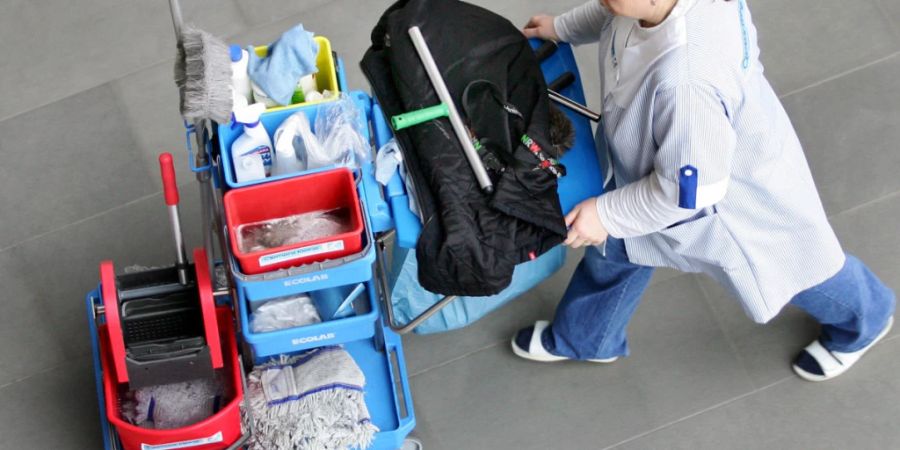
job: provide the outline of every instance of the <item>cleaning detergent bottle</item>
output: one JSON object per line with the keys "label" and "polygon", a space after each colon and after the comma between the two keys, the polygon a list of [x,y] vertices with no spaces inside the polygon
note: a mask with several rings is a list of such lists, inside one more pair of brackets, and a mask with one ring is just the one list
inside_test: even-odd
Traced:
{"label": "cleaning detergent bottle", "polygon": [[252,99],[252,94],[249,74],[248,73],[249,53],[236,44],[229,47],[231,60],[232,76],[232,85],[235,96],[243,97],[249,103]]}
{"label": "cleaning detergent bottle", "polygon": [[[263,176],[267,176],[271,173],[272,159],[272,145],[270,137],[264,127],[260,122],[260,116],[265,110],[265,105],[261,103],[256,103],[246,107],[235,109],[233,116],[233,122],[232,127],[243,124],[243,133],[232,143],[231,152],[237,176],[238,172],[245,168],[243,158],[258,154],[262,161],[264,169]],[[243,174],[258,180],[258,169]],[[239,175],[237,181],[242,181]],[[249,166],[255,167],[256,163]]]}
{"label": "cleaning detergent bottle", "polygon": [[275,158],[273,162],[273,167],[272,171],[273,175],[279,175],[300,172],[306,170],[305,155],[305,147],[300,130],[303,126],[301,122],[305,121],[307,129],[309,127],[308,120],[304,112],[299,112],[290,116],[279,126],[274,135]]}

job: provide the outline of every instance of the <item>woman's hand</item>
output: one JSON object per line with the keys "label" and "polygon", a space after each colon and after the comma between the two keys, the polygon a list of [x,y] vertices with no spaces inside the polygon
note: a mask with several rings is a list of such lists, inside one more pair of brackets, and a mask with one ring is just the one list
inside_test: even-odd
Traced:
{"label": "woman's hand", "polygon": [[603,243],[608,237],[608,233],[600,219],[596,204],[598,198],[590,198],[577,205],[564,219],[569,230],[568,236],[564,244],[576,248],[586,245],[598,245]]}
{"label": "woman's hand", "polygon": [[558,41],[560,40],[556,32],[554,24],[554,16],[546,15],[537,15],[532,17],[525,26],[522,33],[528,38],[536,37],[546,40]]}

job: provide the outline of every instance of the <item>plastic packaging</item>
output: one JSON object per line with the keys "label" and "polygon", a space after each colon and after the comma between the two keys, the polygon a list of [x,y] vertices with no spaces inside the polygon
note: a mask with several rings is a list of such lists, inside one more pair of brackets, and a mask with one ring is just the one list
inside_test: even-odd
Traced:
{"label": "plastic packaging", "polygon": [[262,333],[320,323],[321,319],[314,304],[309,296],[304,294],[299,296],[276,299],[263,304],[252,313],[250,326],[253,333]]}
{"label": "plastic packaging", "polygon": [[273,169],[273,173],[277,175],[302,171],[307,169],[306,159],[309,147],[314,148],[313,152],[321,152],[321,150],[314,150],[320,146],[318,139],[313,133],[308,119],[305,113],[301,111],[290,116],[279,126],[274,135],[276,155]]}
{"label": "plastic packaging", "polygon": [[[232,143],[231,153],[239,182],[250,181],[258,178],[258,165],[255,158],[244,159],[249,156],[257,155],[261,158],[264,168],[264,176],[271,174],[272,156],[272,144],[268,134],[259,119],[265,109],[265,105],[261,103],[256,103],[246,107],[235,109],[232,127],[242,124],[245,132]],[[242,171],[244,172],[244,180],[241,176]]]}
{"label": "plastic packaging", "polygon": [[252,90],[248,73],[249,53],[245,50],[241,49],[239,45],[232,45],[229,47],[230,51],[232,74],[232,87],[236,96],[243,97],[248,104],[252,99]]}
{"label": "plastic packaging", "polygon": [[180,428],[200,422],[212,416],[223,402],[224,391],[223,384],[218,376],[210,379],[200,379],[179,383],[160,385],[143,388],[125,393],[120,407],[122,416],[132,424],[146,428],[161,429],[169,429]]}
{"label": "plastic packaging", "polygon": [[314,169],[334,165],[346,167],[358,167],[371,159],[371,147],[360,131],[365,122],[361,120],[363,114],[347,95],[342,95],[340,99],[331,103],[323,104],[317,114],[315,125],[315,132],[321,144],[321,149],[307,149],[307,169]]}
{"label": "plastic packaging", "polygon": [[403,161],[402,154],[397,143],[396,139],[392,138],[377,151],[375,166],[375,178],[381,185],[386,186],[390,180],[397,171]]}
{"label": "plastic packaging", "polygon": [[237,231],[240,240],[239,244],[242,252],[248,253],[266,249],[276,248],[348,232],[350,228],[349,212],[344,207],[335,210],[325,211],[317,211],[280,218],[239,225]]}

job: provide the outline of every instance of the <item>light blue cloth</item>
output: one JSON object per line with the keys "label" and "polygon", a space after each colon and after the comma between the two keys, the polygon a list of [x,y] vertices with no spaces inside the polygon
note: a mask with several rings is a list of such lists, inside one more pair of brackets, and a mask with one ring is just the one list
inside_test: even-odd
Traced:
{"label": "light blue cloth", "polygon": [[301,77],[318,72],[316,61],[319,49],[312,32],[305,31],[302,25],[298,24],[283,34],[279,39],[268,46],[268,56],[264,58],[258,57],[252,47],[247,49],[250,55],[248,70],[250,78],[273,100],[282,105],[290,104],[294,92]]}

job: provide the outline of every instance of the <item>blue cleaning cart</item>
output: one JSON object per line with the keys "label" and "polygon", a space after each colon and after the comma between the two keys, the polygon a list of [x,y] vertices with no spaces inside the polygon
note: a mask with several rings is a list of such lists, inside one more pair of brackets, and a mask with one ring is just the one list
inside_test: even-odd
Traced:
{"label": "blue cleaning cart", "polygon": [[[400,336],[385,325],[381,315],[382,293],[374,277],[376,236],[394,227],[390,210],[375,179],[372,164],[366,164],[354,173],[366,227],[362,252],[337,259],[255,275],[243,274],[229,250],[227,233],[222,226],[221,192],[233,187],[223,181],[228,180],[227,150],[237,134],[228,127],[219,125],[211,134],[188,127],[188,152],[191,159],[190,134],[197,133],[197,151],[204,154],[195,161],[208,161],[204,164],[191,163],[191,169],[201,177],[209,177],[207,197],[210,209],[209,228],[204,229],[206,242],[217,242],[221,259],[216,265],[216,271],[223,274],[213,293],[217,304],[232,306],[236,328],[244,343],[242,359],[247,363],[258,363],[278,355],[295,353],[322,346],[340,344],[351,355],[366,377],[365,400],[373,422],[380,430],[369,448],[380,450],[404,448],[418,449],[421,445],[407,436],[415,428],[415,417]],[[253,333],[249,326],[255,306],[269,299],[313,291],[321,291],[362,284],[364,291],[354,303],[350,316],[313,325],[267,333]],[[104,342],[101,338],[105,323],[101,287],[87,294],[86,299],[104,446],[106,450],[122,450],[120,438],[107,419],[103,379]],[[262,120],[268,131],[275,131],[278,123],[291,114],[302,111],[312,116],[321,105],[299,105],[263,114]],[[367,135],[373,111],[371,98],[363,92],[350,92],[350,96],[363,115],[360,119]],[[175,442],[168,446],[147,446],[146,449],[209,448],[204,442]],[[343,62],[336,57],[336,70],[341,92],[347,92]],[[244,448],[253,430],[245,430],[244,435],[227,449]],[[302,176],[305,172],[287,176]]]}
{"label": "blue cleaning cart", "polygon": [[[366,402],[373,421],[380,429],[371,448],[381,450],[404,448],[419,449],[422,445],[408,438],[416,423],[400,334],[410,331],[456,298],[446,297],[407,324],[396,324],[385,267],[385,244],[393,236],[401,247],[413,248],[421,228],[417,218],[409,211],[409,199],[399,176],[395,176],[387,187],[382,187],[375,181],[373,165],[367,164],[355,172],[359,196],[366,223],[363,249],[359,253],[333,260],[256,275],[243,274],[229,250],[227,233],[224,229],[221,196],[223,190],[242,187],[228,182],[230,158],[227,152],[238,133],[225,126],[202,129],[188,126],[188,152],[192,168],[204,188],[204,240],[208,248],[219,248],[219,258],[213,260],[215,271],[221,275],[213,293],[217,304],[230,306],[234,312],[235,327],[244,344],[241,357],[245,364],[261,362],[273,356],[299,352],[320,346],[342,344],[366,375]],[[300,293],[332,289],[363,284],[364,292],[353,304],[353,313],[349,316],[308,326],[268,333],[253,333],[249,326],[255,307],[267,300]],[[569,169],[569,175],[561,181],[559,191],[564,210],[568,211],[580,200],[600,193],[600,168],[594,146],[590,122],[566,110],[576,129],[576,146],[561,160]],[[100,329],[104,323],[101,295],[99,288],[87,294],[86,302],[105,450],[122,450],[116,431],[107,421],[103,382],[103,352]],[[564,72],[572,72],[576,79],[561,93],[583,104],[584,98],[571,49],[562,45],[557,52],[542,64],[546,78],[551,81]],[[349,92],[351,97],[363,113],[364,130],[373,132],[372,140],[378,149],[392,137],[379,106],[364,92]],[[319,106],[299,105],[264,114],[261,120],[270,132],[286,117],[300,110],[313,115]],[[340,91],[348,92],[343,62],[334,58]],[[253,430],[246,429],[242,438],[228,449],[243,449]],[[166,448],[192,448],[192,443],[177,443]],[[191,133],[196,139],[196,158],[191,153]]]}

